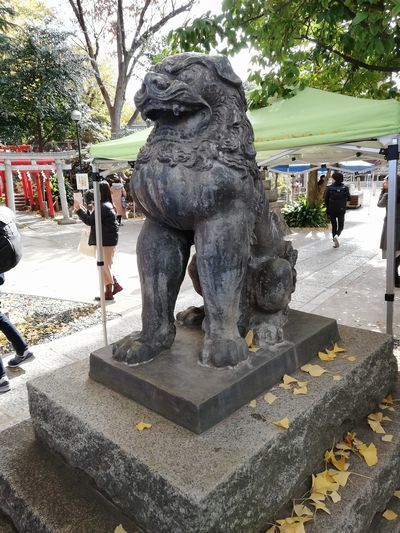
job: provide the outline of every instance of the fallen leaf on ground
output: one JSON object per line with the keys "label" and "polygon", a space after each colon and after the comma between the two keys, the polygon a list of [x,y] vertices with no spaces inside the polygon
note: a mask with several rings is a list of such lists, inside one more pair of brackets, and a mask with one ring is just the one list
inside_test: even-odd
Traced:
{"label": "fallen leaf on ground", "polygon": [[357,446],[359,453],[361,454],[365,461],[368,466],[373,466],[377,464],[378,460],[377,454],[377,450],[374,444],[372,442],[369,446],[363,443],[359,446]]}
{"label": "fallen leaf on ground", "polygon": [[385,431],[381,425],[379,421],[375,421],[370,419],[368,419],[368,423],[372,430],[377,433],[380,434],[385,434]]}
{"label": "fallen leaf on ground", "polygon": [[371,413],[368,415],[368,419],[376,421],[381,421],[383,418],[383,413],[379,412],[375,413]]}
{"label": "fallen leaf on ground", "polygon": [[284,418],[278,421],[272,423],[276,426],[284,429],[288,429],[289,425],[289,421],[287,417]]}
{"label": "fallen leaf on ground", "polygon": [[327,514],[331,514],[330,510],[329,510],[323,502],[312,502],[311,505],[313,505],[316,509],[325,511]]}
{"label": "fallen leaf on ground", "polygon": [[329,489],[329,491],[336,490],[337,486],[337,482],[329,472],[326,469],[325,471],[312,475],[312,492],[321,493],[326,493]]}
{"label": "fallen leaf on ground", "polygon": [[396,490],[394,493],[394,496],[400,499],[400,490]]}
{"label": "fallen leaf on ground", "polygon": [[336,354],[333,352],[323,353],[325,352],[318,352],[318,356],[320,360],[325,361],[333,361],[335,358],[336,360]]}
{"label": "fallen leaf on ground", "polygon": [[331,474],[335,481],[342,487],[346,486],[348,479],[350,475],[350,472],[345,472],[341,471],[341,472],[330,471]]}
{"label": "fallen leaf on ground", "polygon": [[250,329],[247,333],[245,337],[246,345],[247,343],[248,348],[250,348],[253,343],[253,336],[254,338],[253,330]]}
{"label": "fallen leaf on ground", "polygon": [[347,351],[346,350],[346,349],[339,347],[337,343],[334,343],[334,345],[331,351],[336,352],[334,353],[339,353]]}
{"label": "fallen leaf on ground", "polygon": [[312,376],[314,377],[318,377],[322,375],[322,374],[326,372],[325,368],[324,370],[320,365],[316,365],[308,364],[301,367],[301,370],[308,373]]}
{"label": "fallen leaf on ground", "polygon": [[299,382],[298,381],[298,380],[289,375],[285,374],[282,379],[283,383],[287,385],[290,384]]}
{"label": "fallen leaf on ground", "polygon": [[347,471],[350,465],[346,463],[346,457],[342,456],[338,460],[336,457],[333,451],[334,450],[328,450],[325,454],[324,458],[326,462],[330,462],[336,468],[340,471]]}
{"label": "fallen leaf on ground", "polygon": [[150,429],[152,426],[152,424],[144,422],[145,421],[140,421],[134,426],[140,431],[142,431],[146,429]]}
{"label": "fallen leaf on ground", "polygon": [[384,513],[382,515],[386,520],[391,521],[395,520],[398,516],[395,512],[389,509],[386,509]]}
{"label": "fallen leaf on ground", "polygon": [[341,501],[341,497],[338,492],[334,491],[329,494],[329,495],[333,502],[334,503],[339,503],[337,502]]}
{"label": "fallen leaf on ground", "polygon": [[296,395],[304,395],[308,394],[308,391],[307,386],[302,386],[304,387],[294,388],[293,390],[293,394]]}
{"label": "fallen leaf on ground", "polygon": [[342,376],[340,375],[334,375],[333,378],[334,381],[338,381],[342,379]]}
{"label": "fallen leaf on ground", "polygon": [[392,442],[393,438],[393,435],[389,434],[385,434],[387,435],[382,436],[382,441],[387,442]]}
{"label": "fallen leaf on ground", "polygon": [[256,408],[257,402],[256,400],[253,400],[249,402],[249,406],[252,408]]}
{"label": "fallen leaf on ground", "polygon": [[281,388],[287,390],[291,390],[291,388],[292,388],[290,384],[286,384],[282,383],[278,386]]}
{"label": "fallen leaf on ground", "polygon": [[114,533],[127,533],[126,531],[121,524],[119,525],[115,528]]}
{"label": "fallen leaf on ground", "polygon": [[393,405],[394,403],[393,399],[392,394],[389,393],[384,399],[383,401],[382,399],[382,403],[390,405]]}
{"label": "fallen leaf on ground", "polygon": [[250,352],[256,352],[261,348],[257,346],[253,344],[248,348]]}
{"label": "fallen leaf on ground", "polygon": [[269,392],[268,393],[264,395],[264,399],[267,403],[271,405],[277,398],[278,397]]}
{"label": "fallen leaf on ground", "polygon": [[312,517],[314,513],[306,506],[302,504],[296,504],[298,505],[294,505],[293,509],[296,515],[299,516],[310,516]]}
{"label": "fallen leaf on ground", "polygon": [[351,362],[355,362],[357,358],[354,356],[345,356],[344,358],[349,361]]}

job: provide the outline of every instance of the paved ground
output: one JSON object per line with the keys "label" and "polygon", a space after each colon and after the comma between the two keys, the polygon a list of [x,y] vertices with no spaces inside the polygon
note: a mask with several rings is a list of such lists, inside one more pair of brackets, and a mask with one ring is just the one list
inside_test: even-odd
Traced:
{"label": "paved ground", "polygon": [[[300,253],[297,265],[298,275],[298,284],[292,303],[292,308],[336,318],[339,322],[347,325],[385,332],[385,262],[380,258],[379,241],[384,211],[376,207],[377,197],[366,191],[364,195],[365,205],[360,209],[348,211],[340,248],[333,250],[329,231],[300,230],[289,236]],[[8,274],[4,289],[8,292],[34,295],[87,302],[91,302],[98,291],[98,279],[94,259],[79,256],[76,250],[82,226],[80,223],[66,226],[57,225],[54,221],[42,221],[38,216],[20,214],[18,218],[24,243],[24,256],[18,267]],[[35,360],[26,364],[20,372],[9,372],[13,389],[0,397],[0,431],[24,419],[29,416],[25,383],[31,378],[88,357],[90,351],[103,345],[102,328],[99,324],[86,330],[34,347]],[[135,329],[140,329],[140,290],[135,253],[136,240],[143,222],[128,219],[121,228],[119,245],[115,265],[115,272],[124,289],[108,307],[110,318],[108,323],[109,341],[113,341]],[[200,302],[200,297],[192,290],[190,280],[185,278],[177,306],[178,310]],[[395,297],[395,336],[400,336],[399,296]]]}

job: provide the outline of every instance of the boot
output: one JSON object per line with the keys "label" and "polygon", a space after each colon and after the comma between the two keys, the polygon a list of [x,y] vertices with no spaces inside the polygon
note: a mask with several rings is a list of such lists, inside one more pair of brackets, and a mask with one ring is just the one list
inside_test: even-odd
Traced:
{"label": "boot", "polygon": [[112,294],[114,295],[122,291],[123,289],[123,288],[118,282],[114,276],[113,277],[113,290]]}
{"label": "boot", "polygon": [[113,300],[113,286],[112,284],[108,284],[107,286],[106,284],[105,296],[105,300]]}

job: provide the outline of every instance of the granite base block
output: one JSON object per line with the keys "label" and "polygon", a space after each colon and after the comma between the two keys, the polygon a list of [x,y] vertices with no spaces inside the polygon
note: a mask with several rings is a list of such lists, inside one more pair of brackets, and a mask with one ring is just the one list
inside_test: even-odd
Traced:
{"label": "granite base block", "polygon": [[[322,363],[318,358],[314,361],[330,370],[317,379],[299,371],[292,373],[297,379],[309,381],[309,393],[301,397],[276,386],[272,389],[278,399],[270,406],[259,395],[255,410],[247,404],[206,432],[197,435],[167,420],[158,414],[88,378],[88,365],[77,363],[28,383],[31,417],[37,437],[62,456],[69,465],[84,472],[102,493],[147,532],[173,533],[254,533],[259,531],[292,496],[297,486],[316,470],[325,450],[373,410],[395,383],[397,376],[397,364],[393,355],[391,338],[382,334],[340,326],[341,343],[357,360],[351,362],[339,356],[332,363]],[[271,423],[288,416],[289,430],[279,429]],[[140,433],[134,425],[143,420],[152,424],[152,428]],[[334,381],[332,375],[341,375],[342,379]]]}
{"label": "granite base block", "polygon": [[25,421],[0,433],[0,531],[3,533],[15,531],[4,515],[10,519],[19,533],[112,533],[121,522],[128,533],[139,533],[139,529],[85,482],[77,472],[68,468],[61,459],[52,455],[43,445],[35,440],[31,422]]}
{"label": "granite base block", "polygon": [[200,328],[178,327],[176,339],[173,346],[148,363],[132,367],[113,360],[110,346],[98,350],[91,354],[90,363],[90,377],[112,389],[138,402],[196,433],[201,433],[227,417],[236,410],[279,381],[284,374],[292,372],[310,360],[318,351],[322,351],[339,338],[336,320],[292,310],[284,330],[284,341],[270,349],[262,349],[250,354],[249,359],[234,368],[215,369],[199,365],[199,358],[203,343],[203,334]]}

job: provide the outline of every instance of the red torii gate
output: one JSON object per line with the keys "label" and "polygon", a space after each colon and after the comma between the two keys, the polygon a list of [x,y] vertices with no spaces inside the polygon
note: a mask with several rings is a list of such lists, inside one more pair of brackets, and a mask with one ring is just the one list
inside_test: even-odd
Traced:
{"label": "red torii gate", "polygon": [[[51,172],[56,173],[58,182],[63,218],[62,223],[69,223],[73,221],[69,217],[68,207],[66,197],[63,170],[71,170],[71,165],[65,162],[70,159],[75,155],[75,151],[61,152],[37,153],[30,151],[30,145],[21,145],[19,146],[0,146],[0,183],[4,191],[7,206],[15,212],[15,203],[13,179],[13,172],[18,172],[22,183],[24,194],[31,206],[35,203],[33,194],[32,181],[32,175],[35,180],[39,210],[43,212],[45,207],[44,200],[44,194],[46,197],[50,216],[54,216],[54,211],[49,178]],[[45,186],[43,192],[42,179],[44,179]],[[14,152],[8,151],[12,148]]]}

